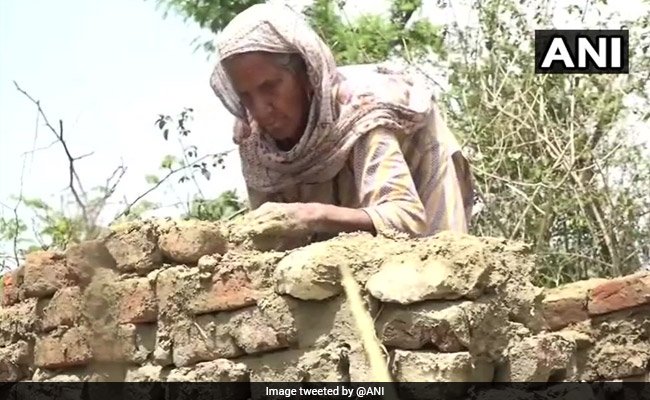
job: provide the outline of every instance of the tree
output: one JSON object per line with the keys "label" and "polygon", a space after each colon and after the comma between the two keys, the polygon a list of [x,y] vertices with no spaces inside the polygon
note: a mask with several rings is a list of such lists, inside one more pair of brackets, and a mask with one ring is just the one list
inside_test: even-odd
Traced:
{"label": "tree", "polygon": [[[333,50],[339,64],[375,62],[391,58],[399,58],[430,72],[437,84],[445,89],[438,100],[447,112],[449,124],[465,143],[476,178],[481,210],[473,222],[473,234],[502,236],[531,243],[540,258],[539,283],[550,286],[594,276],[610,277],[635,271],[650,259],[650,202],[646,188],[650,186],[650,160],[639,145],[630,139],[635,123],[648,123],[650,106],[648,100],[650,68],[648,49],[650,45],[650,12],[638,16],[634,21],[619,21],[632,30],[630,49],[644,49],[633,54],[634,72],[627,76],[595,75],[571,76],[534,75],[532,50],[533,30],[553,26],[553,20],[561,10],[550,0],[528,3],[509,0],[461,1],[436,0],[441,12],[464,6],[477,21],[476,26],[462,27],[456,19],[443,26],[436,26],[416,14],[422,7],[421,0],[393,0],[386,13],[367,13],[351,21],[344,13],[345,1],[315,0],[303,12]],[[160,4],[217,33],[240,11],[259,1],[177,0],[158,0]],[[567,9],[575,24],[591,18],[590,27],[599,27],[616,20],[616,15],[606,11],[607,1],[589,1],[582,7],[572,5]],[[636,99],[637,105],[626,104],[632,98]]]}
{"label": "tree", "polygon": [[[22,187],[13,207],[0,203],[4,208],[13,211],[10,218],[0,216],[0,242],[9,246],[10,252],[0,252],[0,272],[20,265],[26,253],[38,249],[65,250],[69,245],[98,238],[109,230],[100,222],[100,214],[105,213],[107,204],[112,200],[126,170],[125,165],[118,166],[103,185],[86,190],[78,172],[76,162],[93,154],[78,156],[72,154],[65,137],[63,120],[53,125],[45,112],[41,103],[16,84],[16,88],[37,108],[39,119],[43,120],[47,129],[57,139],[54,143],[59,145],[67,159],[69,180],[66,192],[62,198],[60,207],[56,207],[41,199],[24,196]],[[145,213],[156,209],[159,205],[146,200],[147,196],[164,185],[177,185],[194,183],[198,189],[198,195],[187,204],[183,217],[187,219],[217,220],[231,217],[244,210],[245,205],[234,191],[226,191],[215,199],[205,199],[200,189],[199,179],[210,180],[215,169],[224,169],[223,158],[228,152],[201,154],[196,146],[188,145],[183,139],[191,135],[192,108],[186,108],[175,118],[168,115],[159,115],[154,124],[161,130],[164,141],[169,139],[171,135],[176,135],[180,148],[180,155],[166,155],[159,166],[160,174],[152,174],[144,177],[148,187],[131,201],[125,199],[119,203],[124,207],[110,222],[116,224],[131,220],[141,219]],[[22,207],[31,212],[32,217],[28,224],[22,219],[17,211]],[[178,181],[172,180],[179,175]]]}

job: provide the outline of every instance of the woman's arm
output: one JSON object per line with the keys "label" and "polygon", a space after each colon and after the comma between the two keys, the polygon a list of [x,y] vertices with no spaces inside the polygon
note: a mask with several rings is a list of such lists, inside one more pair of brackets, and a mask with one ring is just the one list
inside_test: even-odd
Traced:
{"label": "woman's arm", "polygon": [[308,221],[308,225],[312,231],[330,233],[361,231],[376,233],[390,230],[402,232],[416,236],[426,231],[425,210],[418,194],[407,163],[402,153],[400,145],[394,134],[388,131],[379,129],[358,141],[352,153],[355,179],[355,186],[347,190],[357,190],[362,208],[356,209],[316,203],[304,203],[299,213]]}

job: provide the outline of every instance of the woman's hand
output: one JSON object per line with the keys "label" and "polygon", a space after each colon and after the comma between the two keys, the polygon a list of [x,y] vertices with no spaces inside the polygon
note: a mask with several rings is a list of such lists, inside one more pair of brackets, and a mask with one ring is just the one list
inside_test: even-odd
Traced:
{"label": "woman's hand", "polygon": [[256,236],[260,235],[265,236],[275,235],[296,237],[310,235],[315,232],[318,219],[317,213],[318,209],[317,205],[312,203],[279,203],[267,202],[246,215],[246,230]]}

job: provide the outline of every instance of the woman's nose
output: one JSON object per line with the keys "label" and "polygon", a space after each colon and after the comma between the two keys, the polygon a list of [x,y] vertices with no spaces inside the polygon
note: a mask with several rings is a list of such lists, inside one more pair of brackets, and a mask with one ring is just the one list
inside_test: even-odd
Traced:
{"label": "woman's nose", "polygon": [[273,107],[271,102],[264,99],[255,99],[253,103],[254,103],[252,113],[256,120],[262,123],[269,119],[273,111]]}

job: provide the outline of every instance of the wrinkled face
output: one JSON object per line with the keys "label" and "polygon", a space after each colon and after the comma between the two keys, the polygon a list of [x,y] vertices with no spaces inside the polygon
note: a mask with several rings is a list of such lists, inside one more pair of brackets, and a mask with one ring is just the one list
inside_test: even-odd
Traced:
{"label": "wrinkled face", "polygon": [[304,70],[295,71],[291,68],[281,65],[272,54],[260,52],[250,52],[230,57],[223,62],[224,68],[230,79],[233,87],[240,99],[243,105],[262,129],[270,135],[282,147],[291,147],[297,143],[303,133],[308,120],[309,108],[308,95],[309,85],[307,75]]}

